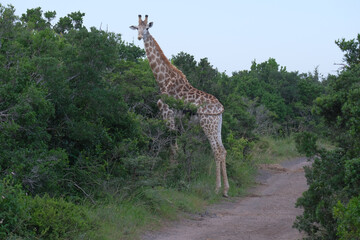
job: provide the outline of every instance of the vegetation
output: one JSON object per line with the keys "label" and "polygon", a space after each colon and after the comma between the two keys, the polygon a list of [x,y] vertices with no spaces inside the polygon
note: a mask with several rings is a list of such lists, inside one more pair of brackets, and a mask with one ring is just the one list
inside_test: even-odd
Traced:
{"label": "vegetation", "polygon": [[302,133],[297,136],[298,148],[309,156],[314,156],[314,162],[312,168],[306,168],[306,176],[309,188],[297,202],[297,206],[305,208],[302,216],[298,216],[294,226],[308,234],[308,239],[359,239],[360,214],[359,209],[360,177],[360,138],[359,129],[360,74],[360,33],[356,39],[347,41],[343,39],[335,42],[345,54],[345,64],[338,76],[329,76],[325,83],[325,92],[315,100],[314,107],[315,112],[323,118],[328,130],[325,134],[331,137],[336,145],[336,149],[326,150],[316,145],[316,136],[312,133]]}
{"label": "vegetation", "polygon": [[252,161],[257,164],[270,164],[282,162],[286,160],[297,158],[302,156],[297,150],[295,144],[295,139],[293,135],[286,137],[276,138],[268,136],[262,137],[256,141],[253,147],[252,152]]}
{"label": "vegetation", "polygon": [[[115,239],[134,238],[145,225],[156,226],[162,218],[173,219],[181,213],[200,212],[207,203],[217,201],[220,197],[214,193],[214,163],[210,146],[200,128],[191,121],[192,106],[166,98],[171,106],[187,113],[177,119],[178,131],[170,131],[160,116],[155,102],[161,97],[143,50],[121,39],[121,35],[83,26],[84,13],[73,12],[53,23],[56,12],[43,12],[40,8],[30,9],[20,17],[14,15],[14,7],[0,5],[0,239]],[[184,72],[195,87],[215,95],[225,106],[222,136],[228,153],[227,162],[231,196],[242,194],[245,187],[251,184],[257,163],[268,163],[297,156],[292,139],[295,133],[303,133],[295,137],[300,151],[308,150],[317,156],[313,167],[306,170],[310,188],[298,202],[298,206],[305,207],[304,215],[298,218],[295,226],[307,232],[311,238],[342,239],[358,235],[357,208],[359,188],[359,99],[359,35],[357,40],[335,42],[345,53],[346,65],[338,75],[321,79],[316,69],[311,73],[289,72],[272,58],[262,63],[253,62],[249,70],[235,72],[230,76],[220,72],[205,58],[197,62],[192,55],[182,52],[172,57],[171,62]],[[338,147],[330,152],[315,145],[315,139],[327,137],[337,140]],[[174,165],[169,161],[171,144],[176,139],[179,147]]]}

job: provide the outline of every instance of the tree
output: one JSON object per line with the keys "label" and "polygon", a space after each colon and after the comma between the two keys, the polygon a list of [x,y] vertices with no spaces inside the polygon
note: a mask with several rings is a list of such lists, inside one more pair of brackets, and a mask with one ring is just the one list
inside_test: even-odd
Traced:
{"label": "tree", "polygon": [[217,85],[221,76],[217,70],[213,68],[213,67],[210,63],[207,58],[200,59],[200,63],[197,63],[192,55],[182,52],[177,55],[173,56],[172,60],[173,64],[179,68],[187,77],[189,81],[194,87],[198,89],[214,95],[219,98],[219,89]]}
{"label": "tree", "polygon": [[348,41],[343,38],[343,39],[335,41],[335,42],[342,51],[345,52],[344,56],[344,60],[349,68],[350,68],[360,63],[360,34],[358,34],[357,39],[348,40]]}
{"label": "tree", "polygon": [[54,30],[58,33],[66,33],[72,29],[79,30],[82,28],[83,28],[83,18],[85,15],[85,13],[81,13],[79,10],[78,12],[74,12],[69,14],[65,17],[61,17],[58,23],[55,25]]}
{"label": "tree", "polygon": [[[297,207],[304,207],[304,213],[297,217],[294,226],[300,230],[304,231],[309,235],[309,239],[336,239],[340,236],[342,240],[359,232],[356,228],[358,224],[355,219],[359,219],[360,214],[354,206],[358,199],[360,166],[359,162],[360,150],[360,130],[359,126],[360,114],[360,64],[358,60],[358,48],[359,43],[355,40],[345,41],[344,38],[341,42],[337,41],[337,45],[345,52],[345,59],[347,67],[343,68],[338,76],[329,76],[326,82],[326,91],[319,97],[315,101],[315,112],[324,118],[328,129],[328,133],[338,148],[332,151],[328,151],[317,147],[306,147],[306,149],[316,149],[315,154],[316,156],[312,168],[307,168],[305,171],[309,187],[297,201]],[[303,141],[305,146],[311,141]]]}
{"label": "tree", "polygon": [[[65,34],[61,35],[54,33],[60,25],[51,26],[50,22],[56,12],[47,12],[44,19],[41,8],[29,9],[19,22],[12,7],[6,8],[1,6],[0,31],[2,35],[0,53],[0,130],[0,161],[1,177],[12,172],[16,173],[16,178],[32,194],[48,192],[51,196],[80,196],[84,195],[91,199],[90,192],[97,188],[101,179],[110,174],[104,164],[111,169],[119,168],[121,158],[128,155],[141,153],[146,147],[146,138],[142,134],[138,117],[129,111],[129,107],[125,101],[124,92],[114,87],[114,82],[108,78],[119,62],[119,57],[126,52],[139,59],[141,51],[134,47],[123,43],[119,35],[109,33],[93,28],[89,30],[82,26],[83,13],[70,13],[67,18],[71,20],[71,24],[67,25]],[[112,172],[112,177],[121,174]]]}
{"label": "tree", "polygon": [[191,79],[195,76],[191,76],[196,72],[197,61],[196,63],[195,57],[185,52],[181,52],[176,55],[177,56],[172,56],[172,60],[171,58],[172,63],[176,66],[190,79]]}

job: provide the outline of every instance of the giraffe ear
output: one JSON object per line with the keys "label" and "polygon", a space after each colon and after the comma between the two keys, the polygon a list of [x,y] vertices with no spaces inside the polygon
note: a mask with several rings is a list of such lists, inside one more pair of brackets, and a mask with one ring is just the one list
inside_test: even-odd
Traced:
{"label": "giraffe ear", "polygon": [[139,28],[135,26],[130,26],[130,29],[135,30],[137,30]]}
{"label": "giraffe ear", "polygon": [[151,28],[153,26],[153,22],[151,22],[148,24],[148,28]]}

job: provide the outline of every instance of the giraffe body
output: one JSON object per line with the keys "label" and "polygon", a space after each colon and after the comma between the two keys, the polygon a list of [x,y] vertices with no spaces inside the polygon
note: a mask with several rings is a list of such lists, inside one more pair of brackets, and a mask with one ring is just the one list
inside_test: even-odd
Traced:
{"label": "giraffe body", "polygon": [[[156,40],[151,36],[148,30],[152,25],[152,22],[147,24],[147,14],[143,22],[139,14],[139,25],[129,27],[138,30],[138,40],[143,39],[146,53],[151,68],[155,78],[159,86],[161,93],[182,100],[186,103],[194,104],[197,108],[197,115],[200,125],[208,139],[215,157],[216,167],[216,186],[215,191],[218,192],[221,187],[221,175],[223,176],[224,190],[223,195],[227,197],[229,187],[226,169],[226,151],[222,143],[221,135],[222,115],[224,108],[217,98],[212,95],[199,90],[193,87],[188,81],[186,77],[181,71],[171,64],[164,54]],[[160,99],[157,104],[162,116],[167,122],[170,129],[175,130],[175,112],[165,103]]]}

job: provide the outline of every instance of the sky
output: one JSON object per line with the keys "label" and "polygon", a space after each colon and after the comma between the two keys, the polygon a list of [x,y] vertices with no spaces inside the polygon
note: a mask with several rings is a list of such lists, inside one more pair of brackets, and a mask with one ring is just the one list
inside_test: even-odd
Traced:
{"label": "sky", "polygon": [[104,0],[100,1],[82,0],[1,0],[2,5],[12,4],[16,10],[16,15],[21,16],[27,9],[39,7],[44,11],[57,11],[57,18],[51,23],[55,24],[59,18],[73,12],[79,11],[85,13],[84,24],[87,28],[94,27],[121,34],[122,39],[143,48],[143,42],[137,40],[137,32],[130,29],[129,25],[138,25],[138,15],[149,15],[149,20],[155,24],[149,31],[157,41],[167,57],[170,58],[182,51],[194,56],[196,61],[205,58],[218,70],[229,75],[235,71],[249,70],[254,59],[258,63],[266,61],[270,58],[274,58],[280,66],[285,66],[288,71],[297,71],[301,73],[314,72],[315,68],[325,77],[329,74],[336,74],[340,66],[335,64],[343,63],[343,54],[334,41],[343,38],[347,40],[356,38],[360,31],[360,0],[354,0],[220,0],[180,0],[176,1],[166,0]]}

